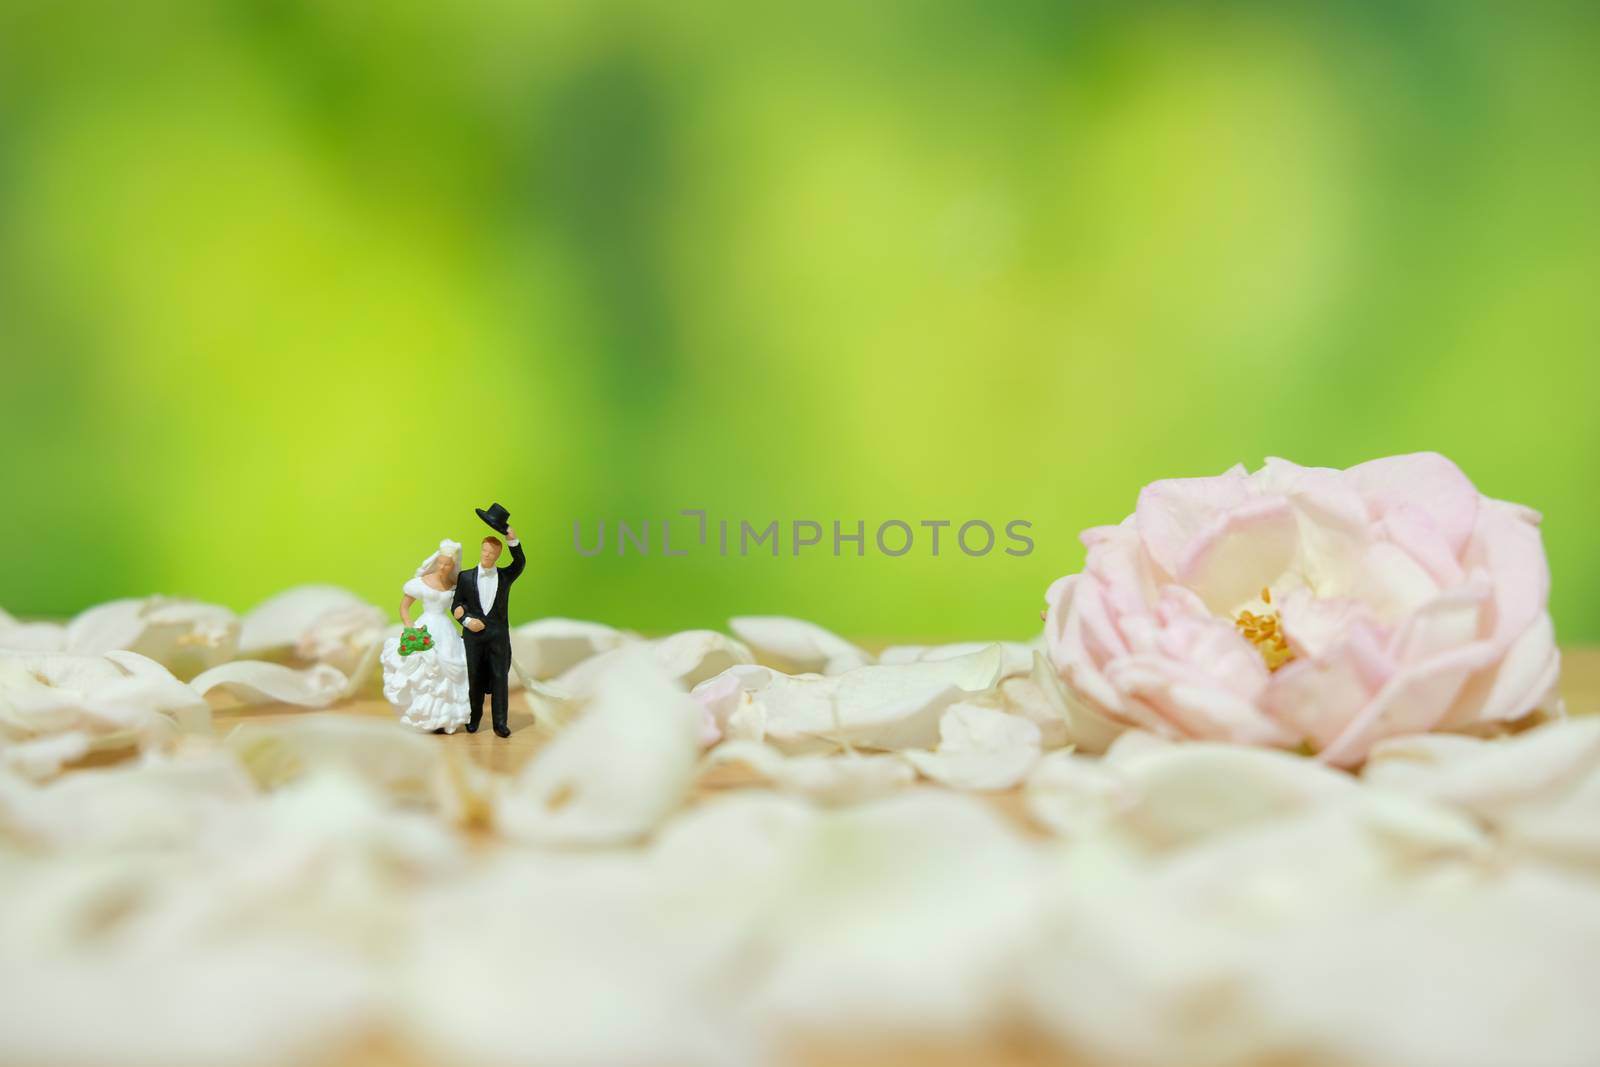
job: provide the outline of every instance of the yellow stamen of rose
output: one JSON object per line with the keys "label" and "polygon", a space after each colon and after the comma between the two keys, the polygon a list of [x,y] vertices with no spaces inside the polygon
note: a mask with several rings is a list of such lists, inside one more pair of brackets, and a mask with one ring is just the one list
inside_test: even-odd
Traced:
{"label": "yellow stamen of rose", "polygon": [[[1246,639],[1256,647],[1271,672],[1275,670],[1294,658],[1275,612],[1257,614],[1248,610],[1241,610],[1235,618],[1235,624]],[[1265,604],[1271,604],[1270,589],[1263,587],[1261,597]]]}

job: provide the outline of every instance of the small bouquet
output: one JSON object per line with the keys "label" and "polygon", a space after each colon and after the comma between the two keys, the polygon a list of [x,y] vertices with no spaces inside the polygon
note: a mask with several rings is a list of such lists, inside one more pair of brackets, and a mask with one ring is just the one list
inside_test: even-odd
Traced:
{"label": "small bouquet", "polygon": [[435,645],[426,625],[416,628],[405,628],[400,636],[399,647],[399,654],[403,657],[415,653],[431,650]]}

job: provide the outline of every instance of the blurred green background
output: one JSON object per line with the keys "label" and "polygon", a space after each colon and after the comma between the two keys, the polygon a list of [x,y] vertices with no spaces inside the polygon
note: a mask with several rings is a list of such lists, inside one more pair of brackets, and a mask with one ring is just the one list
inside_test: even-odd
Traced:
{"label": "blurred green background", "polygon": [[[1600,379],[1600,4],[1427,2],[1260,3],[850,2],[267,2],[0,0],[0,409],[9,446],[0,469],[0,606],[25,615],[63,615],[117,595],[176,592],[243,608],[295,582],[335,581],[387,605],[439,536],[478,540],[473,505],[506,503],[532,556],[513,618],[563,614],[649,629],[718,625],[731,613],[794,613],[858,636],[1028,636],[1048,581],[1081,565],[1078,529],[1122,518],[1145,481],[1282,457],[1338,467],[1388,453],[1435,448],[1458,461],[1483,491],[1543,510],[1558,632],[1565,641],[1600,639],[1600,421],[1593,412]],[[663,520],[690,506],[730,519],[1032,521],[1032,556],[780,557],[578,557],[572,522]]]}

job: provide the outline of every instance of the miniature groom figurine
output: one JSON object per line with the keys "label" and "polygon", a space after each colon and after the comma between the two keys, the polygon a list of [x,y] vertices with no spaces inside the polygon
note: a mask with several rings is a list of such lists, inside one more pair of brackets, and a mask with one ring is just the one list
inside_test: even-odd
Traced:
{"label": "miniature groom figurine", "polygon": [[481,720],[484,696],[490,695],[494,733],[501,738],[508,737],[508,676],[512,662],[511,647],[507,617],[510,588],[525,568],[525,555],[513,528],[509,526],[509,512],[496,502],[488,509],[474,509],[479,517],[493,529],[506,535],[512,558],[511,564],[503,569],[496,566],[502,550],[501,538],[487,535],[481,543],[479,567],[460,570],[451,613],[464,625],[463,641],[468,673],[470,717],[465,730],[476,733]]}

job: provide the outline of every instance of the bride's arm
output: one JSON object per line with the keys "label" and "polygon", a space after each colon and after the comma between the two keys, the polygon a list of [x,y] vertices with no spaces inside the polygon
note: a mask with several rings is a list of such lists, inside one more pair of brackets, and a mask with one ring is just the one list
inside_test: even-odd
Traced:
{"label": "bride's arm", "polygon": [[399,613],[404,626],[408,629],[412,629],[412,624],[409,613],[411,606],[416,602],[416,598],[408,594],[403,597],[400,606]]}

